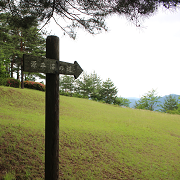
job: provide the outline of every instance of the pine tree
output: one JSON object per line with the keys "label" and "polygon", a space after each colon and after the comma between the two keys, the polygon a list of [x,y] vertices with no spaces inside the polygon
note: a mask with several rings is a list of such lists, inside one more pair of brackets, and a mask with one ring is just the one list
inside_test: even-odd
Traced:
{"label": "pine tree", "polygon": [[63,76],[60,76],[60,84],[59,82],[60,86],[60,91],[72,93],[74,92],[74,80],[75,82],[74,77],[66,75]]}
{"label": "pine tree", "polygon": [[161,109],[162,107],[161,111],[163,112],[172,113],[172,112],[177,110],[178,108],[178,100],[175,96],[171,95],[168,96],[167,95],[164,101],[163,105],[161,105]]}
{"label": "pine tree", "polygon": [[90,94],[91,99],[96,100],[100,100],[100,90],[102,85],[102,81],[100,77],[94,72],[90,74],[90,78],[92,79],[92,90]]}
{"label": "pine tree", "polygon": [[[71,0],[13,0],[2,0],[0,3],[0,10],[10,12],[14,16],[13,20],[16,24],[17,28],[18,27],[28,28],[32,26],[34,20],[38,18],[39,21],[47,20],[44,25],[48,23],[52,17],[62,30],[73,38],[76,38],[75,31],[75,27],[81,27],[93,34],[101,32],[103,30],[107,30],[105,23],[105,18],[113,14],[124,16],[131,21],[137,26],[141,26],[141,19],[145,18],[150,16],[157,11],[159,7],[163,6],[168,9],[174,9],[178,8],[180,4],[180,0],[87,0],[79,0],[77,1]],[[63,19],[69,24],[65,27],[58,23],[55,17]]]}
{"label": "pine tree", "polygon": [[[11,60],[11,77],[13,77],[13,72],[16,71],[17,73],[17,79],[19,79],[19,71],[22,70],[22,60],[23,54],[30,54],[38,56],[45,56],[45,40],[42,35],[38,32],[38,23],[34,21],[33,25],[27,29],[26,28],[18,27],[17,26],[14,21],[13,23],[12,21],[13,17],[12,17],[9,13],[1,14],[3,18],[3,23],[0,24],[0,32],[3,36],[0,40],[0,44],[4,53],[6,54],[6,61],[9,63]],[[37,73],[36,74],[30,73],[26,73],[26,76],[34,76],[38,77],[39,75],[42,79],[42,75]]]}
{"label": "pine tree", "polygon": [[102,81],[98,75],[94,72],[90,74],[87,74],[85,71],[80,77],[80,78],[75,81],[75,91],[80,94],[84,96],[85,97],[87,97],[94,100],[100,100],[100,90],[102,82]]}
{"label": "pine tree", "polygon": [[9,66],[12,55],[13,47],[14,45],[12,41],[10,32],[11,30],[9,24],[8,25],[7,20],[9,17],[10,16],[9,13],[1,13],[0,16],[0,47],[1,53],[0,58],[1,68],[2,66],[4,70],[4,65],[5,67],[6,74],[9,74],[10,72],[10,66]]}
{"label": "pine tree", "polygon": [[102,83],[102,88],[101,86],[100,94],[101,100],[105,101],[106,103],[111,104],[113,103],[116,97],[118,91],[113,82],[108,78],[105,82]]}

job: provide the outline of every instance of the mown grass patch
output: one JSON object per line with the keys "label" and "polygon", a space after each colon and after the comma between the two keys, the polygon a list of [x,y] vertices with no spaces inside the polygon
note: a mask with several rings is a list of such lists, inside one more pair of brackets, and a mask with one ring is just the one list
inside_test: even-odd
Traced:
{"label": "mown grass patch", "polygon": [[[103,173],[97,177],[92,177],[98,179],[98,178],[123,179],[136,179],[140,178],[145,179],[178,179],[180,172],[178,171],[179,165],[180,140],[179,136],[180,132],[180,116],[154,112],[125,108],[121,108],[109,105],[86,100],[61,97],[61,102],[66,101],[66,106],[69,103],[70,110],[66,109],[60,112],[61,114],[61,126],[69,130],[69,133],[75,131],[70,139],[74,139],[74,144],[82,142],[87,147],[89,156],[93,159],[100,157],[101,161],[96,161],[96,167],[99,167]],[[96,143],[95,150],[90,151]],[[105,163],[102,167],[102,160]],[[77,138],[75,134],[80,134]],[[87,171],[88,171],[90,167],[86,167]],[[101,153],[100,148],[103,152],[101,157]],[[96,151],[96,154],[92,153]],[[93,162],[89,163],[93,165]],[[84,173],[88,175],[88,172]],[[81,154],[80,152],[76,154]]]}
{"label": "mown grass patch", "polygon": [[1,125],[1,131],[2,131],[0,143],[1,145],[1,157],[0,174],[0,178],[1,178],[8,173],[14,172],[15,174],[15,178],[18,179],[26,179],[27,175],[28,176],[34,179],[35,179],[39,177],[43,177],[44,165],[43,160],[44,162],[44,136],[41,134],[33,132],[28,128],[28,129],[23,128],[20,126],[15,126],[9,124],[9,125],[5,126]]}
{"label": "mown grass patch", "polygon": [[[180,152],[180,116],[127,108],[122,108],[115,106],[100,103],[84,99],[60,96],[60,150],[59,155],[60,179],[149,179],[180,179]],[[44,179],[44,131],[45,117],[44,113],[45,103],[45,93],[33,90],[24,89],[24,90],[0,86],[0,167],[0,179],[10,176],[20,179]]]}

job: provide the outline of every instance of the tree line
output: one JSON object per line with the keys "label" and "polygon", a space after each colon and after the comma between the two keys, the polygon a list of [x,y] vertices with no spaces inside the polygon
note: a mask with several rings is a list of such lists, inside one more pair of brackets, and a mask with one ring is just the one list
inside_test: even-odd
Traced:
{"label": "tree line", "polygon": [[[62,95],[79,97],[84,98],[86,98],[97,101],[115,105],[129,107],[130,103],[131,103],[129,99],[117,96],[118,90],[116,86],[114,84],[109,77],[106,81],[102,81],[102,79],[94,72],[90,74],[88,74],[84,72],[80,77],[80,78],[75,80],[72,76],[69,76],[65,75],[60,77],[60,94]],[[142,109],[146,110],[155,111],[155,110],[158,105],[159,109],[157,111],[174,114],[180,114],[180,106],[179,99],[172,95],[166,96],[164,101],[162,104],[159,100],[161,97],[157,95],[157,91],[153,89],[147,93],[140,98],[140,100],[136,101],[134,107],[136,109]]]}
{"label": "tree line", "polygon": [[90,74],[88,74],[84,72],[79,78],[75,80],[74,77],[66,75],[62,76],[60,76],[60,94],[64,95],[80,97],[86,98],[97,101],[104,102],[110,104],[114,104],[116,105],[129,107],[130,102],[128,99],[120,97],[117,97],[118,90],[117,88],[111,80],[109,77],[106,81],[102,81],[102,79],[94,72]]}
{"label": "tree line", "polygon": [[179,99],[180,101],[180,95],[179,98],[177,98],[173,95],[166,96],[164,101],[162,104],[159,100],[161,97],[157,95],[157,94],[156,90],[153,89],[147,93],[140,98],[140,100],[136,101],[135,104],[134,108],[139,109],[143,109],[147,110],[154,111],[157,106],[159,107],[159,111],[158,109],[157,111],[168,113],[175,114],[180,114],[180,104]]}

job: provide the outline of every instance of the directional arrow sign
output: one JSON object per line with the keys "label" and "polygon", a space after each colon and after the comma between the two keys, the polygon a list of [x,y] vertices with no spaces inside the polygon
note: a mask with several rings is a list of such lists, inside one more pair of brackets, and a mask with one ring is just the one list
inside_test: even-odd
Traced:
{"label": "directional arrow sign", "polygon": [[74,76],[76,80],[83,71],[79,64],[75,61],[74,64],[60,61],[57,60],[40,57],[37,56],[27,55],[24,54],[23,57],[23,70],[26,72],[35,72],[46,73],[59,74],[70,75],[74,75]]}

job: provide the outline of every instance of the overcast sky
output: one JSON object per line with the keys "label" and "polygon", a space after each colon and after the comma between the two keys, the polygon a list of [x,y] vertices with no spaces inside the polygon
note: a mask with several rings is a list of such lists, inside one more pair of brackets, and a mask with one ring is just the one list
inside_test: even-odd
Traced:
{"label": "overcast sky", "polygon": [[142,28],[138,28],[124,18],[115,16],[108,18],[107,23],[109,30],[100,34],[93,36],[80,29],[79,31],[76,40],[72,40],[68,36],[64,36],[61,30],[53,21],[48,25],[48,29],[52,30],[51,35],[57,35],[60,39],[60,60],[63,61],[72,63],[76,60],[83,69],[83,70],[89,74],[94,71],[104,82],[109,77],[118,89],[118,96],[125,97],[140,97],[152,89],[156,89],[159,96],[162,96],[172,94],[176,94],[180,95],[180,10],[175,12],[162,10],[143,22]]}

